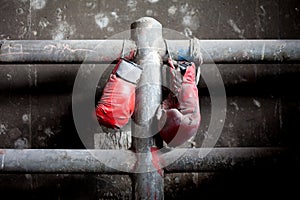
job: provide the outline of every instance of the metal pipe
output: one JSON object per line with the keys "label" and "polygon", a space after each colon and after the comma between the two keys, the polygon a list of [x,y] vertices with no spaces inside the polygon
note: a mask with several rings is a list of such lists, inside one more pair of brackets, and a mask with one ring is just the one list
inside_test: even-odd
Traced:
{"label": "metal pipe", "polygon": [[[94,173],[117,174],[122,174],[126,171],[130,172],[134,170],[134,165],[136,161],[135,155],[130,151],[108,150],[78,150],[48,149],[2,149],[0,152],[0,173]],[[117,166],[115,165],[121,166],[125,170],[120,171],[106,166]]]}
{"label": "metal pipe", "polygon": [[132,39],[137,43],[137,54],[135,58],[136,62],[140,65],[143,70],[141,77],[137,86],[136,95],[136,99],[134,115],[134,123],[132,123],[132,144],[131,149],[137,154],[136,172],[132,174],[133,199],[164,199],[164,182],[163,175],[153,166],[152,159],[151,148],[153,145],[153,133],[151,129],[151,119],[155,116],[155,112],[161,101],[161,66],[162,62],[160,52],[164,55],[165,48],[162,37],[162,25],[153,18],[145,17],[138,20],[131,25],[132,30],[131,35]]}
{"label": "metal pipe", "polygon": [[[127,172],[136,172],[135,164],[137,160],[134,153],[129,150],[75,150],[53,149],[0,149],[0,174],[9,173],[73,173],[79,173],[83,174],[90,173],[117,174],[128,174],[128,173],[107,167],[104,163],[114,162],[111,166],[116,164],[123,167]],[[288,167],[297,165],[292,165],[293,159],[297,159],[296,154],[294,157],[292,152],[284,148],[217,148],[209,149],[201,148],[189,149],[184,148],[180,149],[175,149],[167,153],[162,154],[160,158],[163,161],[176,160],[164,168],[165,173],[197,172],[218,171],[241,169],[258,169],[260,168],[271,169],[277,166]],[[179,159],[175,160],[179,155],[183,155]]]}
{"label": "metal pipe", "polygon": [[[201,40],[199,41],[204,63],[229,64],[242,63],[246,63],[250,64],[255,63],[300,63],[300,40]],[[191,45],[189,40],[168,40],[170,51],[175,55],[173,55],[176,60],[180,60],[185,58],[189,58],[191,54],[189,46]]]}
{"label": "metal pipe", "polygon": [[[2,40],[0,43],[0,64],[52,63],[68,63],[81,64],[82,62],[89,63],[111,63],[118,57],[122,51],[123,44],[123,40],[63,40],[59,41],[51,40]],[[204,63],[228,64],[243,63],[300,63],[300,40],[200,40],[200,47],[202,51]],[[190,40],[168,40],[170,50],[176,59],[190,58]],[[127,52],[131,49],[137,49],[133,41],[128,40],[125,46]],[[106,48],[103,50],[98,50],[102,47]]]}
{"label": "metal pipe", "polygon": [[278,166],[292,166],[289,165],[292,161],[290,152],[284,148],[265,148],[261,147],[257,148],[243,148],[238,147],[234,148],[215,148],[185,149],[175,149],[170,152],[166,153],[161,156],[162,161],[174,160],[179,155],[184,155],[170,165],[165,167],[165,173],[207,172],[214,171],[227,171],[241,169],[251,169],[266,168],[268,169],[273,168],[277,165]]}
{"label": "metal pipe", "polygon": [[110,63],[116,60],[120,56],[124,46],[124,52],[130,52],[131,49],[135,49],[135,45],[133,41],[127,39],[124,45],[124,40],[10,40],[4,40],[0,42],[0,64],[11,64],[42,63],[71,64],[92,63]]}

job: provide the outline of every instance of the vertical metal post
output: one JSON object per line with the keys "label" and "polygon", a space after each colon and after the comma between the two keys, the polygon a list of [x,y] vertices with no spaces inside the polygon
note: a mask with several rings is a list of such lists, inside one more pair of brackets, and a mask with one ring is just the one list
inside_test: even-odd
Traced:
{"label": "vertical metal post", "polygon": [[136,42],[137,48],[136,62],[143,68],[143,72],[136,90],[136,100],[135,109],[132,126],[132,145],[131,149],[136,153],[137,159],[136,170],[132,175],[133,199],[164,199],[164,191],[163,172],[162,170],[158,171],[152,163],[153,157],[152,159],[151,148],[154,144],[152,136],[156,133],[151,127],[151,120],[154,116],[155,112],[161,101],[161,70],[162,60],[161,56],[165,54],[165,47],[162,35],[162,25],[153,18],[145,17],[138,20],[131,25],[131,39]]}

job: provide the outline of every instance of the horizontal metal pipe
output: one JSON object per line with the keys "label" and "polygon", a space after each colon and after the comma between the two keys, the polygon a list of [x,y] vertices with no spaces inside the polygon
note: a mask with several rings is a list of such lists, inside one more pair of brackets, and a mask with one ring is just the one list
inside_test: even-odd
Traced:
{"label": "horizontal metal pipe", "polygon": [[[300,40],[200,40],[199,43],[203,58],[204,63],[228,64],[245,63],[251,64],[254,63],[300,63]],[[190,41],[186,40],[168,40],[169,48],[173,55],[176,60],[180,60],[183,58],[189,58],[191,54],[189,50]]]}
{"label": "horizontal metal pipe", "polygon": [[[124,172],[134,172],[135,166],[137,160],[135,154],[128,150],[124,151],[118,150],[74,150],[52,149],[26,149],[22,150],[14,149],[2,149],[0,152],[0,173],[93,173],[116,174],[127,174]],[[209,149],[203,148],[197,149],[175,149],[167,153],[161,155],[160,160],[165,163],[176,160],[164,168],[165,173],[196,172],[215,171],[241,169],[250,169],[262,167],[271,168],[278,164],[289,166],[288,163],[291,162],[291,156],[287,150],[283,148],[217,148]],[[119,171],[106,166],[118,166],[119,170],[121,165],[123,171]],[[178,159],[178,155],[183,155]]]}
{"label": "horizontal metal pipe", "polygon": [[[130,151],[106,150],[75,150],[53,149],[25,149],[21,150],[17,149],[2,149],[0,152],[0,173],[87,173],[124,174],[124,172],[133,170],[136,160],[135,155]],[[119,171],[107,166],[118,166],[124,171]]]}
{"label": "horizontal metal pipe", "polygon": [[[84,63],[111,63],[121,55],[123,44],[127,53],[131,49],[137,49],[133,41],[127,40],[125,46],[122,40],[63,40],[59,41],[53,40],[2,40],[0,43],[0,64],[57,63],[74,63],[79,64]],[[300,63],[300,40],[200,40],[199,43],[202,51],[204,63],[228,64],[241,63]],[[167,43],[169,49],[176,60],[189,59],[191,55],[190,50],[191,40],[168,40]]]}
{"label": "horizontal metal pipe", "polygon": [[58,63],[69,64],[94,63],[110,63],[117,59],[121,54],[124,46],[124,53],[129,53],[131,49],[135,49],[136,47],[133,41],[127,39],[124,44],[124,40],[10,40],[4,40],[0,42],[0,64],[16,64],[53,63],[60,64]]}
{"label": "horizontal metal pipe", "polygon": [[176,149],[170,152],[163,154],[161,158],[164,162],[167,162],[174,159],[183,154],[183,156],[178,159],[170,165],[165,167],[165,173],[195,172],[200,172],[221,171],[228,170],[245,169],[249,169],[266,168],[270,169],[278,165],[284,165],[288,166],[291,161],[290,156],[287,149],[281,148],[261,148],[220,148],[204,149],[189,149],[187,152],[186,149]]}

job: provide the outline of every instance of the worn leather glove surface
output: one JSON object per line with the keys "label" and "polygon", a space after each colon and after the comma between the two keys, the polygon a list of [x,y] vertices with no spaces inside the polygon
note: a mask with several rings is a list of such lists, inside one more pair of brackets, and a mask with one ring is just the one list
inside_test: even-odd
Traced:
{"label": "worn leather glove surface", "polygon": [[100,124],[108,128],[118,129],[126,125],[131,117],[133,113],[135,104],[135,93],[136,85],[141,75],[142,71],[138,65],[126,59],[121,58],[113,70],[106,84],[99,102],[96,108],[96,113],[97,119]]}
{"label": "worn leather glove surface", "polygon": [[198,92],[197,86],[195,82],[196,80],[196,73],[195,64],[185,61],[175,62],[169,59],[168,66],[164,65],[166,68],[167,80],[164,81],[166,85],[170,90],[170,91],[166,98],[162,103],[158,110],[157,115],[159,133],[162,138],[170,147],[174,147],[178,146],[182,144],[191,138],[196,134],[200,124],[201,117],[200,112]]}

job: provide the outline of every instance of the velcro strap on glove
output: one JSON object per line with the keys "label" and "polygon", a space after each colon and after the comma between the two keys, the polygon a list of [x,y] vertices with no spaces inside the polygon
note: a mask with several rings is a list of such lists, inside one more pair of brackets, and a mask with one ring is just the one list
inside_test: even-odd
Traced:
{"label": "velcro strap on glove", "polygon": [[142,72],[142,69],[137,64],[123,58],[122,58],[119,65],[117,70],[116,71],[116,75],[122,79],[131,83],[136,84],[137,84],[138,81]]}

